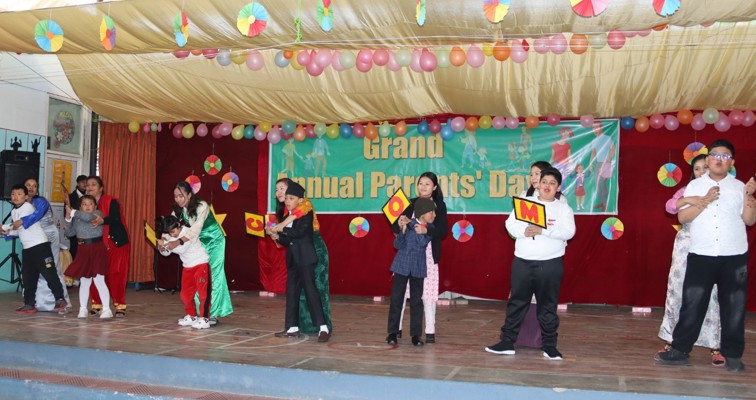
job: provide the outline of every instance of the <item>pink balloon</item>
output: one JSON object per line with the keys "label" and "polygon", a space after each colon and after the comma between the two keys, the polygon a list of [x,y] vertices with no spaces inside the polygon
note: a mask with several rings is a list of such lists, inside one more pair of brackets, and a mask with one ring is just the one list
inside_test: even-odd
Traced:
{"label": "pink balloon", "polygon": [[558,55],[564,53],[567,48],[567,41],[565,37],[562,33],[553,36],[549,41],[550,49],[553,53]]}
{"label": "pink balloon", "polygon": [[607,39],[607,43],[609,47],[615,50],[622,48],[624,46],[626,39],[625,35],[622,32],[615,30],[608,32]]}
{"label": "pink balloon", "polygon": [[396,62],[396,58],[394,52],[390,51],[389,52],[389,60],[387,65],[389,69],[390,70],[395,72],[400,70],[401,66]]}
{"label": "pink balloon", "polygon": [[450,128],[451,127],[452,131],[457,132],[461,132],[465,127],[465,120],[463,117],[459,116],[452,119]]}
{"label": "pink balloon", "polygon": [[203,56],[208,59],[214,59],[217,55],[219,51],[218,49],[203,49],[202,52]]}
{"label": "pink balloon", "polygon": [[256,140],[261,141],[265,139],[266,137],[266,133],[262,131],[259,126],[255,127],[253,135]]}
{"label": "pink balloon", "polygon": [[181,124],[175,124],[172,130],[172,134],[174,137],[175,138],[179,139],[183,137],[182,132],[183,126],[185,125]]}
{"label": "pink balloon", "polygon": [[264,59],[262,55],[257,51],[252,51],[247,54],[246,60],[246,65],[250,70],[257,71],[264,67]]}
{"label": "pink balloon", "polygon": [[231,132],[233,128],[233,124],[229,123],[230,122],[225,122],[220,125],[219,130],[219,134],[222,136],[228,136]]}
{"label": "pink balloon", "polygon": [[332,68],[338,72],[342,72],[345,68],[341,65],[340,58],[340,53],[338,50],[333,52],[331,64]]}
{"label": "pink balloon", "polygon": [[354,124],[352,129],[352,133],[355,138],[359,139],[363,138],[365,134],[365,130],[364,126],[360,123],[359,122]]}
{"label": "pink balloon", "polygon": [[691,126],[693,130],[699,131],[703,130],[706,126],[706,122],[704,121],[701,113],[697,113],[691,122]]}
{"label": "pink balloon", "polygon": [[561,120],[560,116],[558,114],[554,113],[547,115],[547,123],[552,126],[555,126],[559,124]]}
{"label": "pink balloon", "polygon": [[269,143],[273,144],[277,144],[281,139],[281,137],[280,130],[274,130],[272,129],[268,132],[267,137]]}
{"label": "pink balloon", "polygon": [[467,53],[467,62],[469,66],[474,68],[478,68],[484,64],[485,60],[485,56],[482,51],[481,48],[475,45],[471,45]]}
{"label": "pink balloon", "polygon": [[222,137],[222,136],[220,133],[220,125],[216,125],[212,128],[211,132],[211,136],[214,138],[218,139]]}
{"label": "pink balloon", "polygon": [[725,132],[729,130],[731,126],[730,120],[729,119],[726,114],[720,111],[719,115],[719,119],[715,122],[714,126],[717,131],[721,132]]}
{"label": "pink balloon", "polygon": [[[420,58],[420,66],[423,71],[430,72],[436,69],[437,65],[437,59],[435,55],[427,49],[423,49]],[[469,61],[469,55],[468,57],[468,63]]]}
{"label": "pink balloon", "polygon": [[519,124],[519,119],[515,117],[507,117],[506,120],[506,125],[509,129],[513,130],[518,128]]}
{"label": "pink balloon", "polygon": [[434,134],[436,134],[440,133],[442,127],[441,123],[437,119],[433,119],[429,124],[429,131]]}
{"label": "pink balloon", "polygon": [[142,128],[143,133],[149,133],[151,129],[150,126],[152,126],[148,123],[145,123]]}
{"label": "pink balloon", "polygon": [[638,36],[644,37],[648,36],[651,32],[652,31],[651,29],[647,29],[647,30],[638,31]]}
{"label": "pink balloon", "polygon": [[536,38],[534,42],[534,50],[539,54],[544,54],[548,52],[549,50],[549,40],[550,39],[541,37],[542,38]]}
{"label": "pink balloon", "polygon": [[311,63],[306,65],[306,69],[308,73],[309,74],[314,77],[321,75],[324,69],[319,65],[315,62],[311,62]]}
{"label": "pink balloon", "polygon": [[388,51],[384,49],[379,49],[374,52],[372,60],[374,64],[380,66],[384,66],[388,64],[389,60],[389,51]]}
{"label": "pink balloon", "polygon": [[660,114],[653,114],[649,119],[649,124],[652,128],[657,129],[661,128],[665,124],[664,117]]}
{"label": "pink balloon", "polygon": [[189,56],[190,52],[189,50],[177,50],[173,51],[173,54],[176,58],[183,59]]}
{"label": "pink balloon", "polygon": [[679,126],[679,121],[676,116],[671,115],[667,115],[668,116],[665,116],[664,125],[668,131],[675,131]]}
{"label": "pink balloon", "polygon": [[742,111],[738,110],[734,110],[732,111],[731,111],[728,117],[730,122],[732,126],[740,126],[743,122],[744,117],[744,113]]}
{"label": "pink balloon", "polygon": [[157,130],[158,132],[162,132],[162,123],[158,123]]}
{"label": "pink balloon", "polygon": [[367,64],[369,64],[373,62],[373,54],[370,50],[364,49],[363,49],[358,52],[357,58],[357,62],[361,62]]}
{"label": "pink balloon", "polygon": [[593,115],[591,114],[585,114],[580,117],[580,122],[582,127],[589,128],[593,125],[595,119]]}
{"label": "pink balloon", "polygon": [[361,72],[365,73],[371,70],[373,64],[371,63],[363,63],[358,61],[356,64],[356,68]]}
{"label": "pink balloon", "polygon": [[332,52],[327,49],[320,49],[316,54],[313,62],[323,69],[329,65],[332,61]]}
{"label": "pink balloon", "polygon": [[626,36],[624,37],[630,37],[628,38],[634,37],[640,32],[636,31],[620,31]]}
{"label": "pink balloon", "polygon": [[309,64],[311,60],[311,57],[309,52],[305,51],[300,51],[297,55],[296,60],[299,65],[305,66]]}
{"label": "pink balloon", "polygon": [[506,120],[504,117],[500,116],[495,116],[492,120],[492,125],[495,129],[499,130],[504,128],[506,125]]}
{"label": "pink balloon", "polygon": [[208,132],[208,128],[206,124],[204,123],[203,123],[199,125],[196,130],[196,135],[199,137],[203,137],[207,136]]}
{"label": "pink balloon", "polygon": [[753,111],[749,110],[745,112],[744,113],[744,118],[742,124],[742,126],[747,127],[753,126],[756,121],[756,116],[755,116]]}
{"label": "pink balloon", "polygon": [[414,72],[423,72],[423,69],[421,68],[420,61],[421,52],[416,49],[412,51],[412,52],[410,67]]}
{"label": "pink balloon", "polygon": [[316,138],[317,136],[314,130],[314,129],[313,125],[307,125],[304,127],[306,135],[309,138]]}
{"label": "pink balloon", "polygon": [[513,62],[518,63],[522,63],[527,60],[529,54],[521,50],[519,51],[514,51],[510,52],[510,58]]}

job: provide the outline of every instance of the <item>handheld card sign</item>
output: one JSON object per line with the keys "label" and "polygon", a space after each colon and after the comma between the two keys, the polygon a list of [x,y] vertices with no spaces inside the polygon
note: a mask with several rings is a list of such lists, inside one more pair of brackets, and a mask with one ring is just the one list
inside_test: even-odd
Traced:
{"label": "handheld card sign", "polygon": [[400,187],[385,204],[382,208],[383,212],[386,216],[391,224],[392,224],[399,218],[409,205],[410,203],[407,197]]}
{"label": "handheld card sign", "polygon": [[522,198],[518,197],[513,197],[514,206],[513,211],[516,219],[542,228],[547,230],[546,212],[545,205]]}

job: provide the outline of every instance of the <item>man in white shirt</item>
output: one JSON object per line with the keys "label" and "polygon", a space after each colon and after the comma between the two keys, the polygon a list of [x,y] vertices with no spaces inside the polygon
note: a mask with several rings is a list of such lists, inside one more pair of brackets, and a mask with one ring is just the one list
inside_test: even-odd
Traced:
{"label": "man in white shirt", "polygon": [[669,350],[656,354],[655,359],[662,364],[675,365],[688,365],[688,357],[702,326],[713,285],[718,285],[721,326],[721,353],[726,359],[726,368],[730,371],[741,372],[746,369],[741,360],[745,345],[744,341],[747,281],[748,246],[745,225],[752,226],[756,221],[756,200],[753,196],[756,185],[752,177],[746,186],[730,175],[729,171],[735,160],[735,148],[729,141],[718,139],[711,145],[707,159],[708,173],[690,182],[683,196],[701,196],[711,193],[718,197],[705,207],[685,205],[678,213],[679,222],[690,224],[691,244],[687,261],[687,270],[683,286],[682,304],[679,321],[674,330],[672,346]]}

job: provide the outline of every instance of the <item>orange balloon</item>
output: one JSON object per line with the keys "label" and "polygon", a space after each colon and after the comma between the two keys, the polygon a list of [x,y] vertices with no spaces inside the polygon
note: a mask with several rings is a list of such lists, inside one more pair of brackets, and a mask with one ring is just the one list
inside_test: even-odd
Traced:
{"label": "orange balloon", "polygon": [[508,59],[510,55],[510,49],[508,45],[501,42],[495,42],[493,50],[493,56],[496,60],[500,61],[504,61]]}
{"label": "orange balloon", "polygon": [[589,46],[589,42],[585,34],[573,34],[569,42],[570,50],[575,54],[582,54],[586,52]]}
{"label": "orange balloon", "polygon": [[465,122],[465,126],[467,130],[475,132],[478,128],[479,122],[477,117],[472,116],[467,118]]}
{"label": "orange balloon", "polygon": [[451,64],[457,67],[464,65],[466,61],[466,54],[460,47],[456,46],[452,48],[449,56]]}
{"label": "orange balloon", "polygon": [[662,24],[664,25],[659,25],[652,28],[655,31],[660,31],[664,30],[668,28],[668,25],[666,24]]}
{"label": "orange balloon", "polygon": [[525,125],[529,128],[533,129],[538,127],[539,123],[539,118],[535,116],[529,116],[525,118]]}
{"label": "orange balloon", "polygon": [[304,127],[301,125],[297,125],[296,129],[295,130],[292,135],[295,140],[299,142],[305,141],[306,137],[306,133]]}
{"label": "orange balloon", "polygon": [[405,121],[398,121],[394,127],[394,131],[397,137],[398,136],[404,136],[407,130],[407,125]]}
{"label": "orange balloon", "polygon": [[378,135],[378,131],[374,124],[372,122],[368,122],[367,126],[366,124],[364,135],[365,133],[365,138],[369,140],[373,140],[377,139]]}
{"label": "orange balloon", "polygon": [[635,124],[635,128],[638,132],[642,133],[646,132],[649,128],[650,124],[648,118],[644,116],[645,117],[642,117],[637,119]]}
{"label": "orange balloon", "polygon": [[289,50],[284,50],[283,54],[284,58],[289,59],[291,59],[293,57],[294,53],[293,51]]}
{"label": "orange balloon", "polygon": [[191,54],[197,56],[201,55],[202,53],[202,49],[193,49],[192,51],[191,49]]}
{"label": "orange balloon", "polygon": [[680,123],[684,125],[688,125],[692,122],[693,118],[693,114],[690,110],[684,109],[686,110],[679,110],[677,114],[677,118]]}

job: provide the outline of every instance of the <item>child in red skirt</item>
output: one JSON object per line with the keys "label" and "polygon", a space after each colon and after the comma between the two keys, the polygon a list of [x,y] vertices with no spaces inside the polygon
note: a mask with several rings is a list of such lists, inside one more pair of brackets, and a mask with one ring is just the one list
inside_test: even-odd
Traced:
{"label": "child in red skirt", "polygon": [[[161,255],[168,256],[171,252],[179,255],[183,265],[180,297],[185,307],[186,315],[177,321],[179,326],[190,326],[196,329],[206,329],[210,327],[209,316],[211,301],[211,288],[209,270],[209,256],[202,244],[198,239],[185,242],[183,238],[188,233],[188,227],[182,226],[176,216],[159,217],[156,224],[156,230],[162,233],[162,238],[156,242]],[[172,250],[167,250],[166,243],[177,240],[180,244]],[[198,317],[195,295],[198,295],[200,312]]]}
{"label": "child in red skirt", "polygon": [[92,221],[98,217],[103,218],[102,213],[96,209],[96,199],[90,195],[83,195],[80,199],[80,210],[73,210],[66,204],[66,221],[69,225],[68,230],[68,235],[75,235],[78,245],[76,258],[66,271],[66,275],[80,280],[79,293],[80,309],[77,318],[87,318],[89,314],[88,307],[91,282],[94,281],[101,298],[103,306],[100,318],[105,319],[114,317],[110,305],[110,295],[104,278],[108,271],[108,255],[107,250],[102,240],[103,234],[103,225],[93,226]]}

